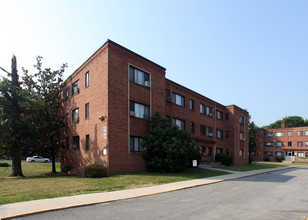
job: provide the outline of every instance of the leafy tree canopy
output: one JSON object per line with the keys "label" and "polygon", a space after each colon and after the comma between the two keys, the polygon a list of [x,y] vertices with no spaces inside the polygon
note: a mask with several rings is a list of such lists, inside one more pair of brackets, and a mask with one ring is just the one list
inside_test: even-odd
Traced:
{"label": "leafy tree canopy", "polygon": [[305,121],[302,117],[298,116],[287,116],[289,117],[285,117],[281,120],[279,120],[269,125],[261,127],[267,129],[277,128],[281,128],[281,122],[284,121],[285,121],[286,127],[301,127],[308,126],[308,122],[307,118]]}

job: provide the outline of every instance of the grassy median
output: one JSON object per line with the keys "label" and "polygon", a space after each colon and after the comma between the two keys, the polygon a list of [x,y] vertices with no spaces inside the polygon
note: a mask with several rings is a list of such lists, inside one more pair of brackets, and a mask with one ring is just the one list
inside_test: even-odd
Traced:
{"label": "grassy median", "polygon": [[[99,192],[103,192],[120,190],[150,186],[174,182],[203,178],[228,174],[227,172],[209,170],[205,169],[197,169],[197,175],[195,176],[195,169],[186,169],[185,172],[179,173],[153,173],[145,172],[129,174],[117,175],[105,178],[86,178],[79,176],[65,176],[50,174],[51,168],[51,164],[39,163],[23,163],[22,166],[25,178],[12,178],[8,177],[11,172],[11,167],[0,167],[0,204],[4,204],[25,201],[40,199],[74,195]],[[57,162],[57,170],[60,171],[60,164]]]}

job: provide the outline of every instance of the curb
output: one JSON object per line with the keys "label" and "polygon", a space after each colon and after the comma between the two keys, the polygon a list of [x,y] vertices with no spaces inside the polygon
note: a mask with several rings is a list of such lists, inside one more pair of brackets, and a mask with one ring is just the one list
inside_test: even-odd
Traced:
{"label": "curb", "polygon": [[[233,180],[256,175],[273,172],[290,169],[295,167],[293,167],[287,166],[277,170],[267,170],[250,174],[249,173],[245,175],[237,177],[232,177],[224,179],[218,180],[214,180],[210,182],[201,183],[189,186],[185,186],[167,190],[159,191],[152,193],[145,193],[137,195],[118,198],[112,199],[108,199],[91,202],[76,204],[71,205],[52,208],[39,209],[34,211],[24,212],[13,214],[9,214],[5,216],[0,216],[0,220],[12,219],[17,217],[21,217],[36,214],[45,212],[49,212],[66,209],[72,208],[76,208],[86,206],[94,205],[98,204],[114,202],[122,200],[126,200],[130,199],[137,198],[154,195],[159,194],[187,189],[201,186],[213,184],[230,180]],[[209,178],[203,178],[209,180],[211,177]],[[225,174],[228,175],[233,175],[231,174]],[[305,219],[308,220],[308,218]]]}

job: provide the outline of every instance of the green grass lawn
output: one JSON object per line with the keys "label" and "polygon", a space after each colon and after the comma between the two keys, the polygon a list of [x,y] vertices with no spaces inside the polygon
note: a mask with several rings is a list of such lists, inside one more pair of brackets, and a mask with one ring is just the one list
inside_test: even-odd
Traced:
{"label": "green grass lawn", "polygon": [[[105,178],[86,178],[79,176],[72,176],[50,175],[51,164],[41,163],[22,163],[23,174],[27,177],[23,178],[12,178],[8,177],[11,172],[11,167],[0,167],[0,204],[4,204],[25,201],[40,199],[91,193],[112,191],[135,188],[150,186],[174,182],[196,179],[228,174],[227,172],[216,171],[203,169],[197,169],[197,173],[196,177],[194,169],[187,169],[182,173],[153,173],[145,172],[129,174],[117,175]],[[57,162],[57,170],[60,171],[60,164]]]}

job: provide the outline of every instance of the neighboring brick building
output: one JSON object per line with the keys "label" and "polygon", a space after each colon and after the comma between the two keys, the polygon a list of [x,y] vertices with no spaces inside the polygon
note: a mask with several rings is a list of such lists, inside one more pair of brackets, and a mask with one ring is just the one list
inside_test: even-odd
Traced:
{"label": "neighboring brick building", "polygon": [[295,160],[304,157],[308,157],[308,127],[295,127],[285,128],[285,122],[283,121],[280,128],[274,129],[259,129],[257,134],[256,141],[256,146],[250,146],[250,156],[255,160],[264,160],[267,156],[271,161],[275,161],[276,157],[280,156],[287,160]]}
{"label": "neighboring brick building", "polygon": [[61,164],[69,163],[75,166],[74,173],[81,173],[84,166],[95,163],[105,165],[111,174],[127,172],[143,171],[145,167],[140,144],[143,136],[149,132],[149,118],[156,112],[167,118],[171,124],[176,124],[182,129],[191,130],[193,137],[200,147],[203,155],[203,160],[213,161],[217,151],[233,155],[235,164],[248,164],[248,137],[248,116],[248,112],[234,105],[225,106],[165,78],[166,69],[143,57],[109,40],[100,48],[65,81],[62,86],[62,104],[61,113],[65,118],[66,127],[62,131],[62,139],[66,147],[61,151]]}

